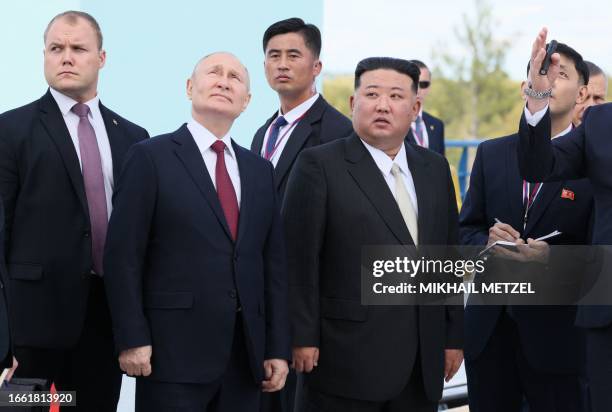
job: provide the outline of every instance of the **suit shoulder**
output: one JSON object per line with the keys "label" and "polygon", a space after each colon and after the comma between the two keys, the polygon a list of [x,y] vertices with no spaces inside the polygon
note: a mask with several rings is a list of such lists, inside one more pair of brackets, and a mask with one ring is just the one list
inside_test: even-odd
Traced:
{"label": "suit shoulder", "polygon": [[305,149],[300,153],[300,157],[306,157],[313,158],[321,160],[331,158],[335,158],[339,155],[343,154],[345,147],[350,137],[350,136],[335,139],[320,145],[310,147]]}
{"label": "suit shoulder", "polygon": [[344,137],[348,135],[353,131],[352,122],[351,120],[326,101],[325,102],[325,109],[322,115],[322,122],[325,128],[325,136],[322,136],[324,141],[328,141]]}
{"label": "suit shoulder", "polygon": [[449,164],[445,157],[438,153],[420,146],[411,144],[409,149],[407,144],[405,146],[407,150],[413,149],[422,159],[428,162],[438,165],[444,166]]}
{"label": "suit shoulder", "polygon": [[510,135],[486,140],[482,141],[479,146],[483,146],[481,150],[511,150],[511,147],[518,143],[518,136],[519,135],[515,134]]}
{"label": "suit shoulder", "polygon": [[38,111],[38,104],[39,100],[36,100],[20,107],[8,110],[0,115],[0,123],[8,125],[14,124],[15,121],[22,122],[29,117],[33,117]]}
{"label": "suit shoulder", "polygon": [[430,122],[439,124],[440,125],[444,125],[444,122],[439,118],[435,116],[428,112],[424,111],[423,114],[426,118],[427,117]]}
{"label": "suit shoulder", "polygon": [[104,107],[113,120],[122,125],[130,131],[134,133],[143,134],[149,135],[146,129],[136,124],[121,116],[115,112],[105,106]]}

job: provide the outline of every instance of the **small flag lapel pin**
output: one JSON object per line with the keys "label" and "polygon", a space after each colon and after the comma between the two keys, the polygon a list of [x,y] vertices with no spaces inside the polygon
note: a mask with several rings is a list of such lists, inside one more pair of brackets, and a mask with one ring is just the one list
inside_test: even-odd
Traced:
{"label": "small flag lapel pin", "polygon": [[572,201],[575,200],[575,193],[572,191],[567,189],[563,189],[561,194],[561,198],[572,200]]}

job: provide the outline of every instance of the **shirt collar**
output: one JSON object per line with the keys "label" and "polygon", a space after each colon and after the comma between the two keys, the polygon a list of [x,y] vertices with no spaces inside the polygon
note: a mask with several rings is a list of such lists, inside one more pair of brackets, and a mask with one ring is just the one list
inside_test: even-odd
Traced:
{"label": "shirt collar", "polygon": [[[213,149],[209,148],[219,139],[211,132],[205,127],[194,119],[192,118],[188,121],[187,126],[193,137],[195,139],[202,151],[210,149],[211,150]],[[235,155],[234,150],[231,139],[229,131],[221,140],[226,144],[226,150],[230,153],[231,157],[235,159]]]}
{"label": "shirt collar", "polygon": [[[71,110],[74,105],[78,103],[77,101],[66,95],[50,87],[50,91],[53,97],[58,105],[63,116],[66,116]],[[99,98],[97,94],[94,98],[84,103],[89,106],[92,116],[95,111],[99,110]]]}
{"label": "shirt collar", "polygon": [[283,115],[280,108],[278,112],[278,116],[283,116],[289,125],[302,116],[309,110],[319,97],[320,93],[316,93],[308,99],[285,114]]}
{"label": "shirt collar", "polygon": [[380,170],[386,176],[390,174],[392,167],[394,163],[398,165],[402,173],[408,175],[409,173],[406,153],[404,143],[402,143],[402,146],[394,159],[392,159],[383,151],[368,144],[362,139],[360,139],[370,154]]}
{"label": "shirt collar", "polygon": [[558,134],[552,137],[552,139],[554,139],[558,137],[562,136],[568,133],[572,130],[573,126],[573,125],[571,122],[568,127],[564,130]]}

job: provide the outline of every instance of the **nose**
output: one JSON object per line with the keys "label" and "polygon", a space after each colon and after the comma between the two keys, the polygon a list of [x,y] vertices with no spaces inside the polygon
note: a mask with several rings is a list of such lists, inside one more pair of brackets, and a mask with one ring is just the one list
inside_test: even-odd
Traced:
{"label": "nose", "polygon": [[288,69],[288,59],[286,55],[282,54],[279,61],[279,67],[278,65],[279,70],[283,70],[283,71]]}
{"label": "nose", "polygon": [[72,53],[69,47],[65,47],[62,53],[61,57],[62,65],[73,65],[74,62]]}
{"label": "nose", "polygon": [[376,104],[376,111],[382,113],[388,113],[390,108],[387,97],[385,96],[380,96],[377,101]]}
{"label": "nose", "polygon": [[222,90],[226,91],[229,90],[230,86],[230,84],[226,76],[219,76],[219,78],[217,82],[216,87],[221,89]]}

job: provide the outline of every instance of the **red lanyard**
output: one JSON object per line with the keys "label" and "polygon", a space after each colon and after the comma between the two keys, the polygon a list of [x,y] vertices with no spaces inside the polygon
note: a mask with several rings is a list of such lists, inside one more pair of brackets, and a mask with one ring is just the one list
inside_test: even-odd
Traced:
{"label": "red lanyard", "polygon": [[[287,135],[297,124],[302,118],[304,118],[308,111],[304,113],[296,119],[291,123],[285,126],[287,128],[283,134],[280,137],[275,144],[272,150],[269,154],[266,159],[269,160],[273,157],[280,144],[282,141]],[[269,128],[268,136],[266,140],[269,139],[272,127]],[[265,148],[266,146],[267,145],[262,146]]]}

